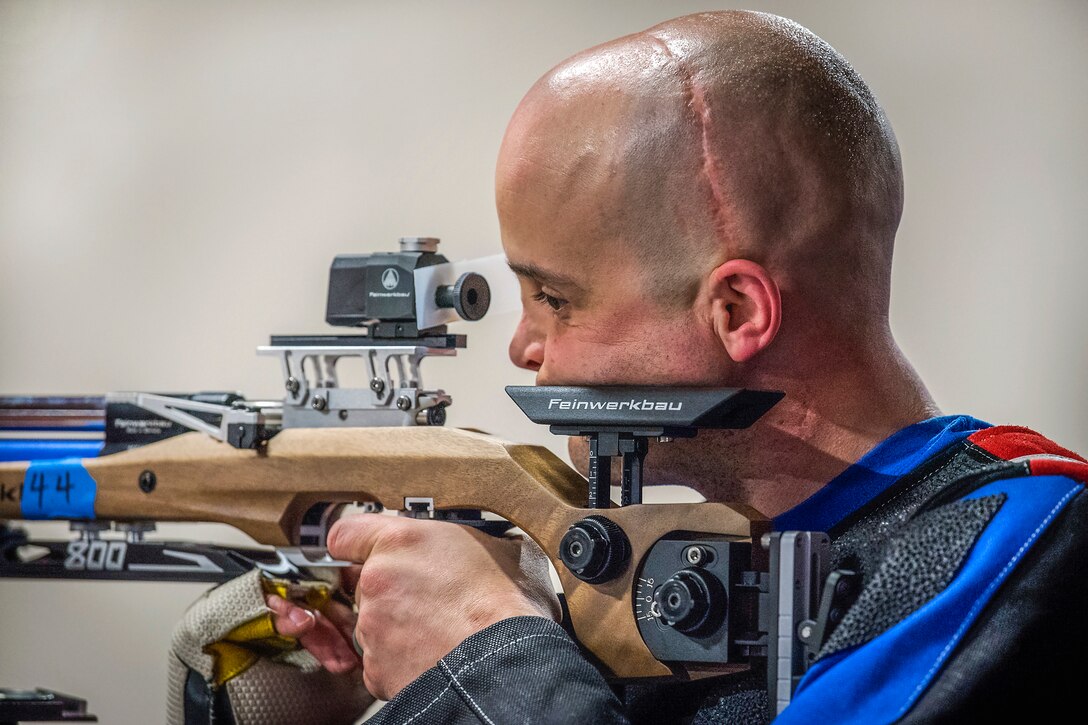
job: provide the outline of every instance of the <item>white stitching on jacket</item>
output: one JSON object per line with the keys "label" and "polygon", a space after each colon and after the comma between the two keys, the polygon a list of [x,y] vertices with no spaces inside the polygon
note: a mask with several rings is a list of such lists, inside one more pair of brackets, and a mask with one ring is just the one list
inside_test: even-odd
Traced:
{"label": "white stitching on jacket", "polygon": [[1003,583],[1008,573],[1019,561],[1024,553],[1028,549],[1064,506],[1081,488],[1081,484],[1075,484],[1057,503],[1029,537],[1009,560],[998,575],[994,578],[974,604],[966,617],[934,662],[932,666],[893,719],[898,719],[904,715],[920,693],[927,685],[934,674],[942,665],[946,656],[962,636],[967,628],[973,623],[976,616],[983,606],[988,603],[990,597],[994,590]]}
{"label": "white stitching on jacket", "polygon": [[[468,668],[472,667],[504,649],[525,640],[536,638],[552,638],[573,644],[569,638],[553,634],[534,634],[520,637],[490,651],[473,661],[465,664],[457,671],[457,675],[464,673]],[[453,686],[456,679],[446,686],[436,697],[421,710],[404,721],[403,725],[407,725],[422,715],[441,699]],[[445,670],[450,671],[447,665]],[[440,659],[439,665],[443,664]]]}
{"label": "white stitching on jacket", "polygon": [[446,671],[449,675],[458,692],[464,695],[470,702],[476,714],[480,717],[489,725],[495,725],[493,721],[489,718],[480,706],[474,699],[464,686],[458,681],[455,674],[450,669],[446,663],[440,660],[438,664],[440,668]]}

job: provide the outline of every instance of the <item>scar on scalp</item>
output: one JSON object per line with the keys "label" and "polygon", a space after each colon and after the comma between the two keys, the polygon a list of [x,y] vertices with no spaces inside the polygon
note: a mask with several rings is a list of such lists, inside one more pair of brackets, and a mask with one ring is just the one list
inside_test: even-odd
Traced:
{"label": "scar on scalp", "polygon": [[699,127],[701,135],[701,154],[703,162],[700,172],[705,176],[709,190],[709,200],[717,234],[720,241],[726,240],[728,227],[724,196],[719,177],[721,163],[712,153],[710,112],[705,99],[704,90],[696,81],[691,69],[669,46],[667,42],[656,36],[649,34],[645,36],[660,46],[663,51],[678,68],[683,92],[686,99],[686,106]]}

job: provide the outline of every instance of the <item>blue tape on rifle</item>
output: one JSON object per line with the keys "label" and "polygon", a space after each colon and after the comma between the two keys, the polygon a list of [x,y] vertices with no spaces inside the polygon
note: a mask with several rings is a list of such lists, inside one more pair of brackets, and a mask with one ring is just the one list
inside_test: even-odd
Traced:
{"label": "blue tape on rifle", "polygon": [[93,519],[95,515],[94,507],[97,491],[97,484],[83,465],[81,459],[70,459],[31,462],[25,474],[20,499],[22,514],[25,519],[75,518],[80,519]]}

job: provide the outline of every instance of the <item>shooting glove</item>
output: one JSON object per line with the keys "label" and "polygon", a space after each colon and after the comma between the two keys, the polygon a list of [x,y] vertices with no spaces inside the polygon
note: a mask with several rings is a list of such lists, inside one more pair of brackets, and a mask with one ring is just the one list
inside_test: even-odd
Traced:
{"label": "shooting glove", "polygon": [[276,634],[264,594],[275,593],[318,610],[329,601],[332,587],[324,582],[297,583],[268,579],[255,570],[207,592],[191,606],[175,630],[170,653],[167,722],[171,725],[192,725],[216,723],[239,725],[338,725],[355,723],[374,700],[364,687],[358,670],[342,675],[330,674],[292,638]]}

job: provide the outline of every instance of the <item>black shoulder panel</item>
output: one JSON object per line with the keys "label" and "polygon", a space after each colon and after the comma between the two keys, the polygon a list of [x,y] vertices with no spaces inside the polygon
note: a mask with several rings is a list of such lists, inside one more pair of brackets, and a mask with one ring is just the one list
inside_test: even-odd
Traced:
{"label": "black shoulder panel", "polygon": [[983,449],[965,441],[938,454],[914,471],[900,479],[882,494],[831,529],[833,568],[852,569],[867,578],[883,557],[886,544],[894,533],[926,502],[957,481],[999,461]]}
{"label": "black shoulder panel", "polygon": [[976,541],[1006,499],[1005,493],[985,497],[956,501],[913,518],[889,541],[884,558],[866,582],[862,592],[820,652],[821,657],[867,642],[901,621],[940,593],[953,579]]}

